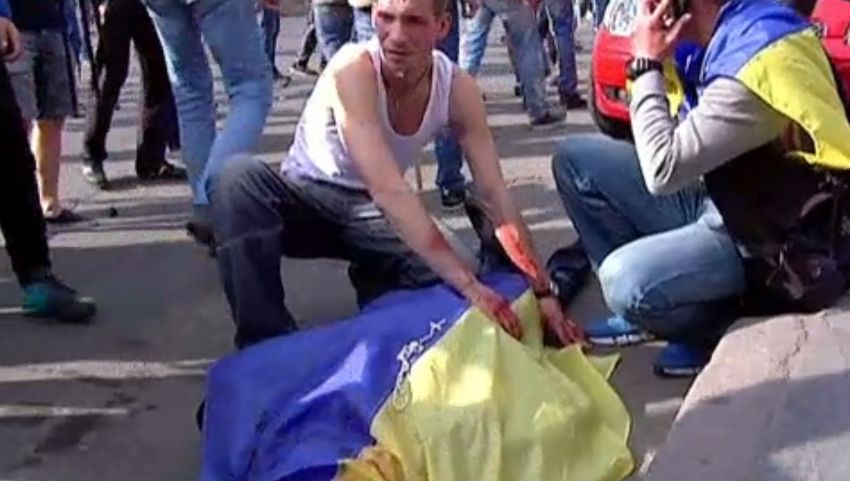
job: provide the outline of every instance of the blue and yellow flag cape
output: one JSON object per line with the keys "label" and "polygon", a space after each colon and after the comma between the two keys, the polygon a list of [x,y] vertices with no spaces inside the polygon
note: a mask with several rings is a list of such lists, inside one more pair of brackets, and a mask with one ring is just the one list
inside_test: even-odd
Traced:
{"label": "blue and yellow flag cape", "polygon": [[629,414],[607,381],[616,359],[586,358],[578,348],[555,350],[543,347],[536,303],[523,280],[510,274],[487,278],[487,283],[511,301],[526,330],[520,343],[445,286],[394,293],[380,299],[352,319],[270,340],[223,359],[213,366],[208,377],[201,480],[325,481],[620,481],[633,470],[633,460],[626,444],[630,427]]}
{"label": "blue and yellow flag cape", "polygon": [[[850,127],[827,56],[809,21],[799,16],[792,8],[771,0],[731,0],[722,8],[713,36],[704,51],[689,50],[691,62],[687,69],[682,69],[683,62],[677,58],[678,76],[667,73],[671,102],[681,99],[682,84],[689,85],[698,93],[716,79],[722,77],[736,79],[766,103],[793,122],[793,129],[802,129],[814,143],[814,151],[797,151],[791,152],[812,164],[823,167],[843,170],[850,169]],[[683,106],[683,112],[693,107],[699,99],[689,97]]]}

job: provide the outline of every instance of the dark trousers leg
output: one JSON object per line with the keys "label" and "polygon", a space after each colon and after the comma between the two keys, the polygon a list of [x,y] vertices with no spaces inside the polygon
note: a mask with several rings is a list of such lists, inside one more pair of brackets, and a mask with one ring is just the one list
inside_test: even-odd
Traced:
{"label": "dark trousers leg", "polygon": [[237,347],[243,348],[268,338],[288,333],[296,329],[294,319],[285,305],[285,293],[281,277],[281,256],[309,258],[324,257],[340,258],[342,254],[338,232],[327,220],[329,216],[321,211],[309,197],[317,192],[302,188],[278,173],[258,159],[244,157],[231,159],[223,169],[211,177],[209,182],[213,224],[218,245],[217,259],[224,288],[237,329],[235,340]]}
{"label": "dark trousers leg", "polygon": [[103,25],[96,52],[96,69],[100,95],[92,97],[90,106],[87,114],[84,146],[88,160],[95,163],[102,162],[107,156],[105,145],[107,135],[110,129],[115,107],[128,74],[131,36],[131,28],[128,5],[134,0],[111,0],[107,5],[103,19]]}
{"label": "dark trousers leg", "polygon": [[0,60],[0,154],[0,213],[0,227],[5,238],[8,252],[11,258],[13,268],[21,285],[26,285],[35,277],[50,270],[50,263],[43,216],[40,206],[35,173],[35,162],[30,150],[23,124],[23,120],[10,84],[5,63]]}
{"label": "dark trousers leg", "polygon": [[132,14],[134,28],[132,38],[137,52],[143,79],[143,94],[140,98],[138,143],[136,163],[136,169],[139,173],[158,169],[164,161],[166,146],[170,143],[180,144],[172,141],[177,137],[178,132],[175,101],[173,97],[162,47],[152,21],[147,12],[139,0],[132,0],[135,5]]}

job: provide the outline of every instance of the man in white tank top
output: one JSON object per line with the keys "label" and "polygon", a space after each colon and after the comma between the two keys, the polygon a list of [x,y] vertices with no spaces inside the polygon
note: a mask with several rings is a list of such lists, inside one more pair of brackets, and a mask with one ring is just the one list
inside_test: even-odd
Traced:
{"label": "man in white tank top", "polygon": [[492,244],[526,276],[538,297],[546,328],[565,344],[582,340],[583,332],[564,315],[530,241],[529,232],[510,197],[501,172],[480,93],[475,81],[433,48],[448,31],[451,19],[446,12],[446,0],[378,0],[372,11],[378,37],[369,43],[344,46],[330,61],[307,102],[291,148],[279,174],[257,159],[244,158],[233,162],[210,182],[214,226],[219,247],[217,256],[225,288],[237,326],[236,344],[239,348],[297,328],[286,307],[280,273],[281,256],[341,258],[351,262],[349,273],[361,305],[390,290],[419,287],[441,281],[451,286],[516,337],[521,335],[519,323],[506,301],[476,278],[473,268],[451,249],[420,200],[404,179],[403,172],[423,147],[442,130],[450,127],[458,137],[473,174],[477,198],[471,212],[484,212],[494,228],[487,230]]}

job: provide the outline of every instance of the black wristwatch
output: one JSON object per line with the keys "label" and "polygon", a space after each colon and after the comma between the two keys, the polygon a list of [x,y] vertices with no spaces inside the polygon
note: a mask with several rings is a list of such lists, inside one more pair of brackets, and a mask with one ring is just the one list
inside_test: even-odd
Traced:
{"label": "black wristwatch", "polygon": [[540,299],[548,297],[558,298],[558,285],[554,281],[550,279],[548,285],[543,289],[533,289],[533,292],[536,298]]}
{"label": "black wristwatch", "polygon": [[661,62],[656,60],[643,57],[636,57],[629,62],[626,69],[626,76],[628,80],[633,81],[637,80],[643,74],[654,70],[660,72],[664,70]]}

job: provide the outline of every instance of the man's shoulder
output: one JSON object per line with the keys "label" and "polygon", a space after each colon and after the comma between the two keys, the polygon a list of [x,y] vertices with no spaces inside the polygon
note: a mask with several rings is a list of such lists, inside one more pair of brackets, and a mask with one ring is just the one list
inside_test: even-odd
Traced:
{"label": "man's shoulder", "polygon": [[324,70],[332,76],[337,76],[341,74],[362,73],[368,72],[367,68],[372,68],[372,61],[370,53],[364,44],[352,43],[348,43],[341,47],[333,57]]}

